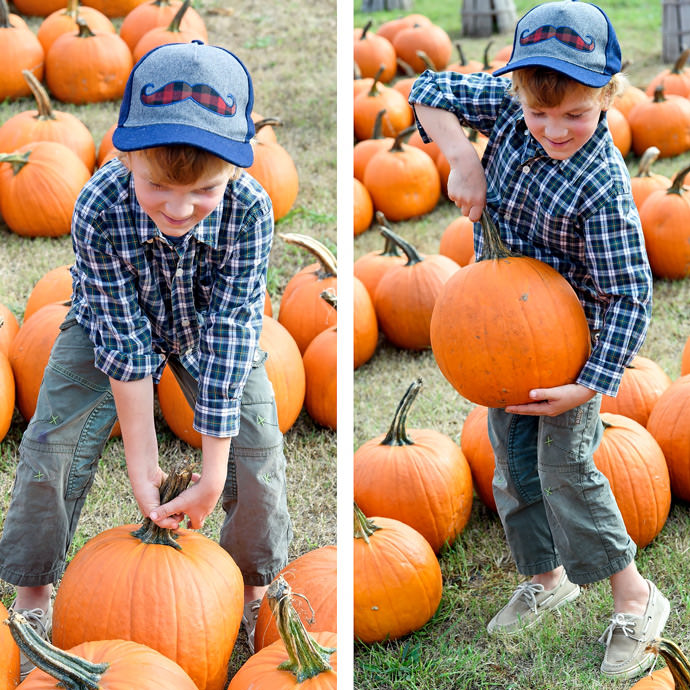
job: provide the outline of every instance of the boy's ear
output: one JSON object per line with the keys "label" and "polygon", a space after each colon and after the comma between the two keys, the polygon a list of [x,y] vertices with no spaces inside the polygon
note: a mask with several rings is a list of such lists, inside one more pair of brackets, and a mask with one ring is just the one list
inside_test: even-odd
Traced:
{"label": "boy's ear", "polygon": [[119,160],[123,163],[127,169],[131,171],[131,165],[130,152],[120,151],[117,156]]}

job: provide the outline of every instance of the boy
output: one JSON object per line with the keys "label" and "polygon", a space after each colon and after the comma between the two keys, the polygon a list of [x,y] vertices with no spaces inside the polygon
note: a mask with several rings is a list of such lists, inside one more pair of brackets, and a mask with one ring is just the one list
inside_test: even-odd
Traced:
{"label": "boy", "polygon": [[[549,263],[570,281],[583,304],[593,337],[592,351],[575,384],[530,391],[530,403],[489,410],[489,432],[497,463],[493,485],[498,510],[518,571],[532,579],[520,584],[504,608],[487,624],[489,633],[511,633],[538,622],[544,612],[558,608],[580,595],[579,585],[610,578],[615,612],[600,641],[607,646],[601,668],[605,676],[632,677],[650,666],[654,658],[644,647],[665,627],[670,603],[635,569],[635,545],[628,536],[606,478],[597,471],[591,459],[603,433],[598,415],[601,394],[615,395],[625,366],[642,345],[650,317],[652,283],[638,215],[632,200],[628,171],[608,132],[604,115],[614,96],[620,68],[620,48],[611,23],[598,6],[567,0],[538,5],[518,21],[510,63],[492,74],[423,73],[409,95],[423,136],[435,140],[451,163],[448,195],[473,222],[478,220],[485,205],[509,248]],[[491,137],[481,163],[460,127],[475,128]],[[481,257],[483,239],[475,233],[475,252]],[[513,71],[513,83],[498,75]]]}
{"label": "boy", "polygon": [[[95,474],[98,459],[117,417],[120,423],[129,479],[140,510],[161,526],[176,529],[187,514],[189,527],[199,530],[222,494],[226,516],[219,539],[243,572],[245,587],[245,625],[251,647],[257,604],[270,581],[287,562],[287,548],[292,535],[285,493],[285,462],[272,389],[263,365],[265,354],[258,348],[273,227],[269,195],[242,168],[253,161],[252,82],[243,64],[226,49],[197,43],[160,46],[141,58],[129,76],[113,141],[122,155],[96,172],[80,194],[73,214],[72,235],[75,254],[72,304],[50,357],[35,412],[22,440],[14,490],[0,542],[0,577],[18,587],[13,607],[22,611],[46,637],[50,632],[52,584],[59,579],[82,506]],[[160,470],[153,412],[153,387],[167,361],[195,412],[194,426],[202,435],[202,470],[190,487],[168,504],[159,505]]]}

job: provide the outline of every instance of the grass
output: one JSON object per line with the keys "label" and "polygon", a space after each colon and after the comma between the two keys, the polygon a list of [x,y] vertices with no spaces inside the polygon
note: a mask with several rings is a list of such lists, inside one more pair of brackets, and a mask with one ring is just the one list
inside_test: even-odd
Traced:
{"label": "grass", "polygon": [[[333,0],[313,0],[306,11],[302,4],[292,1],[259,5],[248,0],[233,1],[231,13],[214,12],[226,4],[212,0],[198,0],[193,4],[206,20],[210,42],[228,48],[240,57],[251,72],[255,93],[255,109],[263,115],[278,117],[284,125],[277,129],[278,142],[292,155],[300,176],[300,188],[294,211],[277,224],[276,231],[308,234],[326,243],[332,251],[336,251],[336,14]],[[304,411],[285,436],[289,505],[295,536],[290,548],[290,558],[336,541],[336,433],[317,426]],[[0,222],[0,301],[8,306],[21,322],[26,301],[35,282],[50,269],[73,261],[70,237],[31,239],[17,236]],[[140,520],[128,483],[121,440],[109,441],[99,463],[99,469],[81,518],[70,556],[94,535],[111,526]],[[269,289],[275,315],[279,314],[280,296],[293,273],[314,261],[312,256],[275,238],[269,271]],[[26,423],[16,412],[10,432],[0,445],[0,530],[9,502],[19,442]],[[111,103],[75,106],[54,101],[52,107],[76,114],[87,124],[97,144],[108,128],[116,121],[120,103]],[[182,453],[200,460],[200,453],[173,437],[157,409],[157,424],[161,462],[166,468]],[[30,99],[0,103],[0,124],[15,113],[35,107]],[[223,513],[219,506],[206,523],[202,533],[217,540]],[[248,657],[245,644],[237,644],[231,663],[231,673]],[[13,588],[0,581],[0,600],[8,605],[13,597]],[[28,21],[35,31],[41,18],[33,18]]]}
{"label": "grass", "polygon": [[[445,581],[440,609],[424,628],[402,639],[369,645],[354,645],[354,687],[370,690],[513,690],[629,688],[634,682],[605,680],[599,672],[603,648],[597,641],[613,610],[607,581],[585,586],[579,600],[536,628],[505,640],[487,637],[485,625],[509,597],[520,579],[508,550],[499,519],[475,497],[471,519],[456,543],[438,556]],[[414,378],[421,375],[425,384],[408,415],[408,428],[433,428],[459,442],[464,419],[473,406],[453,389],[439,371],[430,350],[414,352],[396,349],[382,335],[375,356],[354,374],[353,444],[355,448],[388,429],[398,401]],[[637,565],[644,576],[650,578],[671,599],[672,611],[665,633],[686,649],[690,649],[690,579],[686,565],[690,542],[690,508],[687,503],[675,501],[664,529],[654,541],[637,554]],[[627,72],[630,83],[642,87],[665,66],[661,61],[661,4],[612,0],[603,6],[617,30],[624,58],[632,62]],[[682,347],[690,335],[690,281],[655,280],[653,314],[648,335],[640,354],[656,361],[673,380],[679,376]],[[438,253],[440,236],[447,225],[460,211],[444,198],[430,214],[392,225],[394,230],[426,254]],[[467,59],[481,59],[488,40],[463,37],[460,21],[460,3],[442,3],[435,0],[416,0],[411,11],[423,13],[446,29],[454,41],[460,40]],[[354,258],[383,247],[383,238],[373,228],[354,239]],[[671,177],[690,162],[690,153],[656,161],[654,171]],[[374,30],[386,20],[401,15],[396,11],[363,14],[355,1],[354,27],[363,26],[371,17]],[[489,54],[512,41],[512,35],[495,35]],[[536,3],[515,0],[518,17]],[[637,173],[638,159],[631,155],[626,160],[632,175]]]}

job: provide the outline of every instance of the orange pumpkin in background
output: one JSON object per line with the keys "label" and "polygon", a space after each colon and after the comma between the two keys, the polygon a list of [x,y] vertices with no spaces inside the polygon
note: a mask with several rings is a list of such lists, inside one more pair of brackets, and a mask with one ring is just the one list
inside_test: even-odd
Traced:
{"label": "orange pumpkin in background", "polygon": [[20,665],[20,654],[19,649],[12,636],[8,626],[3,623],[8,617],[8,612],[4,605],[0,601],[0,690],[14,690],[19,683]]}
{"label": "orange pumpkin in background", "polygon": [[60,8],[47,15],[37,30],[37,37],[40,41],[46,55],[57,38],[66,33],[73,33],[79,30],[79,26],[77,22],[77,17],[83,18],[93,32],[105,32],[116,33],[115,26],[109,18],[98,10],[90,7],[80,6],[79,0],[67,0],[65,8],[65,0],[62,0]]}

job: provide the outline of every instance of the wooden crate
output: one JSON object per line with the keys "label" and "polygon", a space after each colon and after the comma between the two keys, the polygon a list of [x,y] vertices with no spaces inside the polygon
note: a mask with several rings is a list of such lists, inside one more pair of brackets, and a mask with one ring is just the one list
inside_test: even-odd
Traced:
{"label": "wooden crate", "polygon": [[370,12],[384,10],[390,10],[394,9],[409,10],[412,8],[412,0],[363,0],[361,8],[361,12]]}
{"label": "wooden crate", "polygon": [[471,37],[486,37],[496,33],[513,32],[517,20],[515,6],[513,0],[463,0],[461,10],[462,34]]}
{"label": "wooden crate", "polygon": [[674,62],[684,50],[690,46],[690,0],[662,0],[662,60],[669,63]]}

